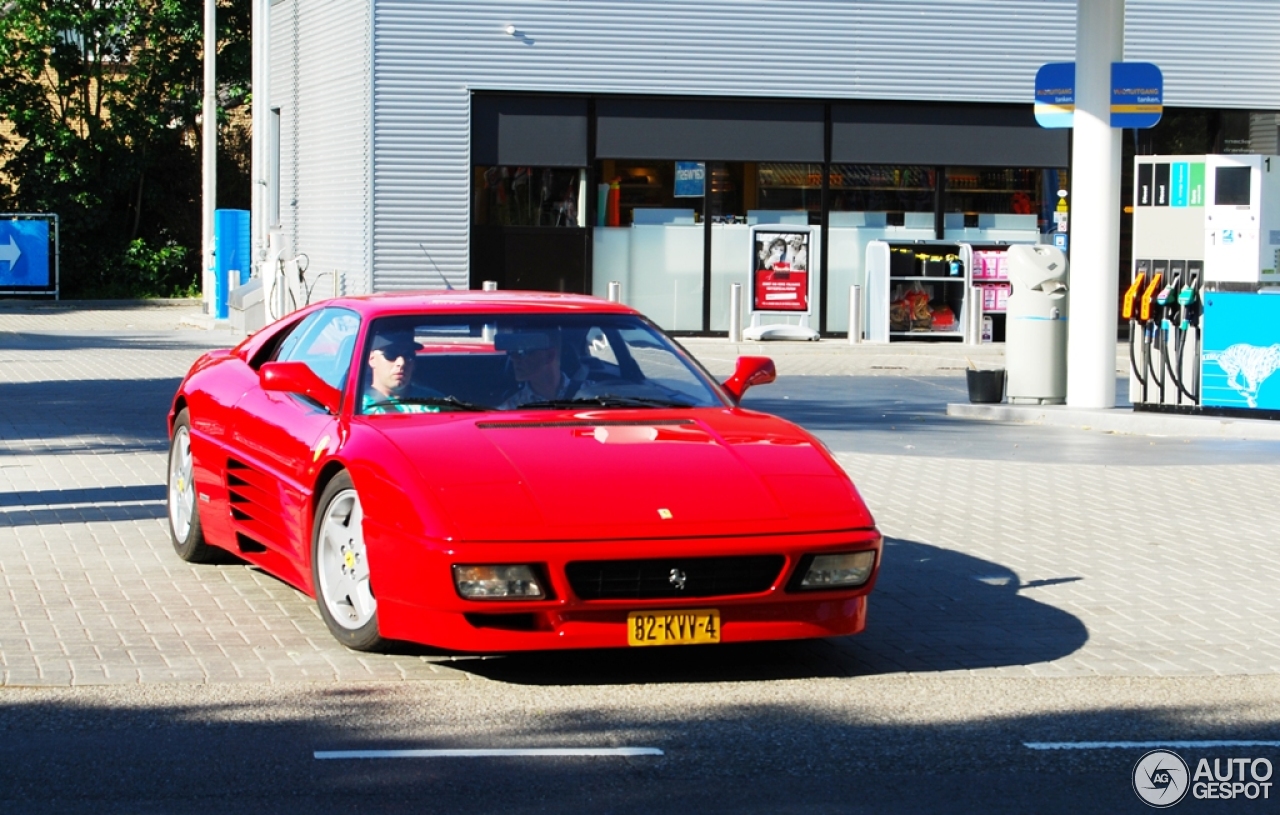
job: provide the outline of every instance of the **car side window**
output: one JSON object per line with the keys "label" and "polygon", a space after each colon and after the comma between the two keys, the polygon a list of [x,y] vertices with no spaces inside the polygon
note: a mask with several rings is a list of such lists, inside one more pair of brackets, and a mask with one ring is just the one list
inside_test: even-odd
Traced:
{"label": "car side window", "polygon": [[276,357],[276,361],[297,361],[305,363],[325,382],[340,390],[344,388],[347,375],[350,371],[360,319],[356,313],[347,309],[334,307],[319,310],[300,323],[282,343]]}

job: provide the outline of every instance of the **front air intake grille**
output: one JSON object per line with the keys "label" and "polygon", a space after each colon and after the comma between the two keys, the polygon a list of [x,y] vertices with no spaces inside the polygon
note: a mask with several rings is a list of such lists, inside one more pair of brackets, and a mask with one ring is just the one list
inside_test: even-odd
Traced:
{"label": "front air intake grille", "polygon": [[699,558],[667,558],[643,560],[583,561],[567,563],[566,575],[575,595],[584,600],[611,599],[674,599],[751,594],[765,591],[774,584],[784,564],[784,558],[779,555]]}

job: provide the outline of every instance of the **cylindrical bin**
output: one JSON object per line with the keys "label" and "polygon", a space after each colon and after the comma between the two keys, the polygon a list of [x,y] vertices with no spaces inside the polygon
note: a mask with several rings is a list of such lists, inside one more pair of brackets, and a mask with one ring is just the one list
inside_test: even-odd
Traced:
{"label": "cylindrical bin", "polygon": [[1005,347],[1008,401],[1012,404],[1065,404],[1067,385],[1068,268],[1066,256],[1061,249],[1050,245],[1013,245],[1007,250],[1008,272],[1012,287],[1007,306]]}
{"label": "cylindrical bin", "polygon": [[968,369],[966,373],[969,401],[976,404],[991,404],[1003,402],[1006,377],[1005,369],[984,370]]}

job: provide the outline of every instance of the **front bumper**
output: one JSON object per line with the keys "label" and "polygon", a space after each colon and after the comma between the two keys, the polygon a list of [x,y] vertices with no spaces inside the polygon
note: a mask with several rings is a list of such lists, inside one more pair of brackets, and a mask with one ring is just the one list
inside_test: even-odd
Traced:
{"label": "front bumper", "polygon": [[[401,534],[365,519],[365,534],[378,609],[379,631],[386,638],[422,643],[454,651],[491,653],[512,651],[627,647],[627,614],[637,611],[716,608],[721,615],[721,642],[802,639],[857,634],[866,626],[867,596],[877,580],[882,552],[881,536],[873,529],[810,534],[725,538],[535,543],[467,543],[406,541]],[[572,561],[716,557],[761,554],[780,555],[785,562],[769,589],[751,594],[686,598],[584,600],[575,595],[566,577],[565,566]],[[550,598],[539,600],[464,600],[453,585],[452,565],[479,563],[538,563],[550,585]],[[876,566],[868,581],[856,589],[790,592],[786,588],[803,555],[868,550],[877,551]]]}

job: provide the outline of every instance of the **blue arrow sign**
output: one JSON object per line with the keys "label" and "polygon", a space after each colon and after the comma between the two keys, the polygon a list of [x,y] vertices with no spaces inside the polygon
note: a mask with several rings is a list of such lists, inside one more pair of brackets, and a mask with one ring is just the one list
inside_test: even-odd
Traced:
{"label": "blue arrow sign", "polygon": [[[1163,78],[1160,69],[1155,64],[1138,62],[1112,62],[1111,84],[1110,126],[1120,128],[1149,128],[1158,123],[1162,115]],[[1048,63],[1041,66],[1036,75],[1034,111],[1038,124],[1047,128],[1069,128],[1073,126],[1075,106],[1075,63]]]}
{"label": "blue arrow sign", "polygon": [[52,290],[54,286],[49,260],[49,222],[45,220],[0,219],[0,290]]}

